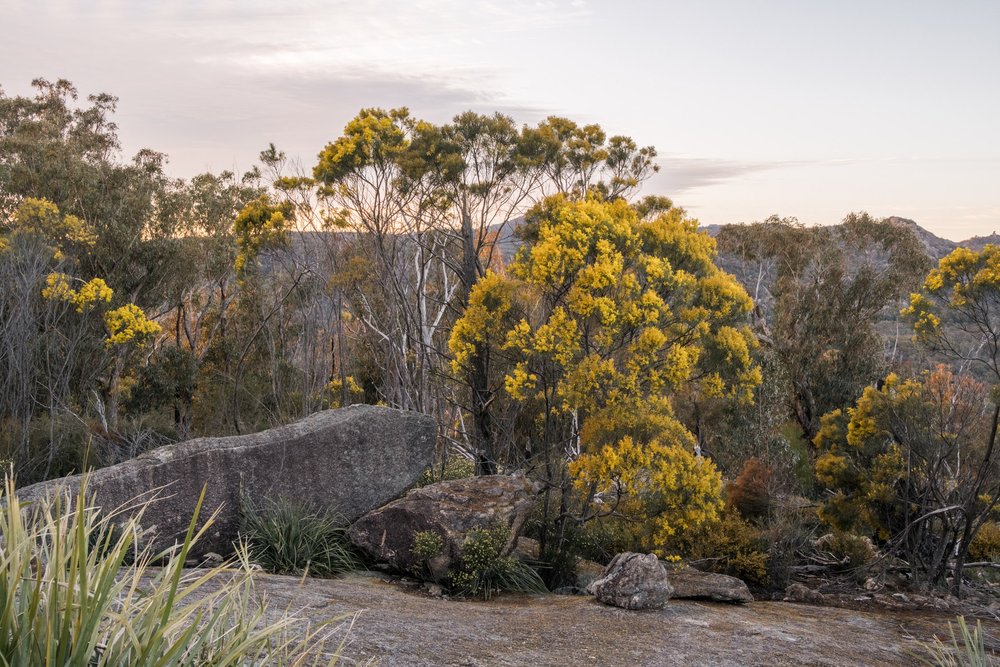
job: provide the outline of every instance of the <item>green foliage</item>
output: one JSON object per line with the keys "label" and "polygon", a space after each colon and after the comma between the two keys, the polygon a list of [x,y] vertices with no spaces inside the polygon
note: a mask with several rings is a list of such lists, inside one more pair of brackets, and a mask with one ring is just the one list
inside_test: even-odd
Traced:
{"label": "green foliage", "polygon": [[413,574],[422,579],[438,580],[438,577],[431,574],[431,568],[427,562],[443,554],[445,546],[444,539],[436,531],[418,531],[414,536],[411,553],[419,561],[413,568]]}
{"label": "green foliage", "polygon": [[548,592],[546,586],[535,570],[525,563],[510,555],[504,555],[510,536],[510,529],[504,526],[499,526],[488,529],[477,528],[470,531],[462,548],[460,569],[452,574],[451,585],[462,594],[471,597],[481,597],[487,601],[501,591],[536,593]]}
{"label": "green foliage", "polygon": [[[153,664],[169,667],[212,665],[287,665],[298,659],[320,664],[330,626],[303,629],[301,620],[288,615],[264,624],[264,608],[257,602],[250,565],[245,559],[220,567],[188,573],[183,566],[191,547],[211,528],[212,518],[196,531],[197,509],[182,543],[164,554],[153,554],[136,546],[140,536],[138,518],[110,512],[101,514],[86,496],[85,483],[74,499],[59,496],[25,507],[13,493],[13,483],[8,479],[0,517],[0,537],[4,545],[4,557],[0,563],[0,604],[5,611],[0,617],[0,662],[7,665],[57,665],[96,667]],[[346,617],[341,616],[330,621],[335,624]],[[336,664],[336,656],[324,664]]]}
{"label": "green foliage", "polygon": [[320,577],[330,577],[359,568],[361,564],[346,535],[346,523],[332,508],[318,508],[299,501],[284,498],[256,501],[243,496],[240,534],[246,545],[249,558],[270,573],[300,575],[304,573]]}
{"label": "green foliage", "polygon": [[424,471],[420,481],[420,485],[426,485],[438,482],[452,480],[468,478],[475,475],[475,462],[468,458],[458,455],[451,455],[446,458],[443,469],[439,466],[431,467]]}
{"label": "green foliage", "polygon": [[975,628],[970,628],[964,617],[959,615],[956,623],[949,622],[948,627],[950,638],[943,641],[936,637],[933,642],[924,645],[925,654],[915,656],[921,663],[930,667],[992,667],[998,663],[985,648],[985,635],[980,621],[977,620]]}
{"label": "green foliage", "polygon": [[753,295],[778,362],[783,366],[789,382],[786,386],[792,411],[805,438],[812,439],[819,429],[821,415],[856,400],[863,388],[885,375],[884,345],[875,325],[880,313],[917,284],[930,265],[919,239],[911,230],[886,220],[877,220],[865,213],[851,213],[839,227],[805,227],[793,219],[772,218],[750,225],[727,225],[717,237],[721,248],[741,262],[737,270],[747,285],[756,285]]}

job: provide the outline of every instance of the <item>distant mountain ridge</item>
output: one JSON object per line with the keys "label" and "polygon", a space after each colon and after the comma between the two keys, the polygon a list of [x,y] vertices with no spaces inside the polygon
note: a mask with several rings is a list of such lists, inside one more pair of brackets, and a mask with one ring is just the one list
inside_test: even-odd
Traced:
{"label": "distant mountain ridge", "polygon": [[[891,223],[911,229],[922,243],[928,255],[936,261],[940,259],[959,247],[965,247],[979,252],[988,244],[1000,245],[1000,234],[995,232],[987,236],[976,236],[966,240],[957,242],[942,238],[927,230],[913,220],[897,216],[892,216],[886,219]],[[700,227],[701,230],[706,232],[713,237],[717,236],[721,229],[727,225],[712,224]]]}

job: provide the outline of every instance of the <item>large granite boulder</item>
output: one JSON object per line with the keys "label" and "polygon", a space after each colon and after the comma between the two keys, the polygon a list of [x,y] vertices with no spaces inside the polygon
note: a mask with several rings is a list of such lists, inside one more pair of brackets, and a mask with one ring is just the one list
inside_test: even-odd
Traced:
{"label": "large granite boulder", "polygon": [[703,572],[688,566],[678,567],[669,566],[665,567],[670,584],[673,588],[673,599],[701,599],[719,602],[738,603],[748,603],[754,600],[745,582],[738,578],[720,574]]}
{"label": "large granite boulder", "polygon": [[[510,528],[510,537],[505,554],[512,550],[518,534],[533,506],[538,487],[522,474],[481,476],[441,482],[412,490],[403,497],[365,515],[351,526],[348,533],[351,541],[376,561],[387,564],[397,570],[425,574],[434,579],[442,579],[456,566],[468,533],[475,528],[489,529],[501,525]],[[437,534],[443,546],[439,555],[429,559],[419,557],[412,552],[417,533],[428,531]]]}
{"label": "large granite boulder", "polygon": [[[221,508],[211,530],[197,543],[194,556],[208,552],[230,553],[237,537],[241,492],[255,499],[282,497],[333,506],[349,521],[395,498],[414,485],[433,460],[436,427],[432,417],[375,406],[354,406],[317,413],[291,424],[249,435],[197,439],[158,448],[132,460],[90,473],[87,489],[99,506],[109,510],[131,503],[140,493],[152,498],[141,520],[151,547],[157,550],[167,548],[183,537],[203,487],[206,491],[202,519]],[[40,499],[60,489],[75,494],[83,478],[79,475],[28,486],[17,493],[23,502]]]}
{"label": "large granite boulder", "polygon": [[602,603],[630,610],[662,609],[670,599],[673,589],[663,566],[655,555],[626,552],[617,555],[605,569],[603,576],[590,584],[588,591]]}

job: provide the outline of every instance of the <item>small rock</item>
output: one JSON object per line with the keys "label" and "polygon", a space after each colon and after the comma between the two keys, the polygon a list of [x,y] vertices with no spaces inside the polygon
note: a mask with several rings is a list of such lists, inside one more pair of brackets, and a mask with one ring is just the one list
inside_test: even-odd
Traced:
{"label": "small rock", "polygon": [[796,602],[814,604],[821,604],[825,601],[825,597],[822,593],[810,589],[804,585],[796,582],[789,585],[785,590],[785,594],[784,601]]}
{"label": "small rock", "polygon": [[425,582],[423,586],[426,592],[432,597],[442,597],[444,591],[443,590],[442,586],[432,582]]}
{"label": "small rock", "polygon": [[624,552],[616,556],[606,568],[601,578],[590,584],[588,591],[602,603],[630,610],[662,609],[671,597],[673,590],[665,570],[655,555]]}
{"label": "small rock", "polygon": [[201,561],[203,565],[208,564],[218,565],[223,563],[224,561],[223,557],[217,553],[209,551],[205,553],[202,557]]}
{"label": "small rock", "polygon": [[870,577],[865,580],[864,587],[866,591],[875,591],[881,589],[882,587],[876,579]]}

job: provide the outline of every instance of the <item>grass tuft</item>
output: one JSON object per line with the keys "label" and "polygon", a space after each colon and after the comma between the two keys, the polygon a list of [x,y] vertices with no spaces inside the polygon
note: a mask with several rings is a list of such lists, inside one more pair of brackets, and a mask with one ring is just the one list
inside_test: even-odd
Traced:
{"label": "grass tuft", "polygon": [[276,574],[310,575],[320,577],[332,577],[345,572],[361,568],[362,564],[346,535],[346,522],[332,509],[312,506],[295,500],[283,499],[257,501],[244,497],[242,502],[241,535],[251,560],[267,571]]}

